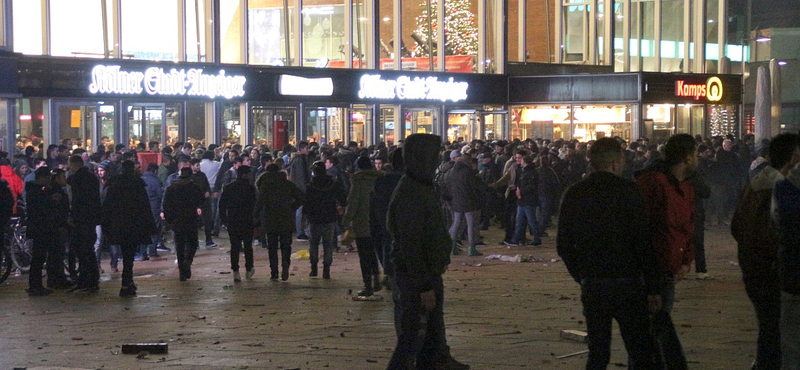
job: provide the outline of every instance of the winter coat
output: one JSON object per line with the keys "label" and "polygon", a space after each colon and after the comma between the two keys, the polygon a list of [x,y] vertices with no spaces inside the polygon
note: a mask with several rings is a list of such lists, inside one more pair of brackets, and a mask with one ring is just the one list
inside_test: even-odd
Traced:
{"label": "winter coat", "polygon": [[254,217],[254,212],[257,198],[255,186],[248,181],[243,179],[238,179],[224,186],[221,193],[219,203],[219,214],[221,222],[227,226],[229,233],[244,235],[248,234],[252,235],[253,229],[255,228]]}
{"label": "winter coat", "polygon": [[521,198],[518,198],[517,202],[518,206],[535,206],[539,204],[538,200],[539,190],[538,192],[539,182],[538,173],[533,165],[529,165],[524,168],[520,168],[521,170],[520,174],[517,178],[517,188],[519,189]]}
{"label": "winter coat", "polygon": [[352,184],[350,192],[347,199],[347,208],[343,217],[343,226],[345,230],[350,230],[352,237],[357,238],[370,237],[369,211],[370,207],[370,193],[372,190],[375,179],[383,175],[383,172],[375,169],[357,171],[352,177]]}
{"label": "winter coat", "polygon": [[438,150],[441,140],[439,136],[426,134],[413,134],[407,137],[403,149],[403,159],[406,169],[405,174],[400,180],[391,199],[387,216],[387,228],[392,239],[391,259],[393,263],[395,275],[409,278],[416,292],[432,291],[435,279],[443,274],[450,261],[450,251],[452,247],[452,240],[447,232],[439,202],[434,190],[433,179],[438,159]]}
{"label": "winter coat", "polygon": [[166,185],[167,178],[171,175],[169,167],[165,166],[162,163],[158,168],[157,176],[162,183]]}
{"label": "winter coat", "polygon": [[257,204],[260,224],[265,233],[290,233],[295,231],[295,212],[302,204],[304,195],[296,185],[287,179],[285,173],[281,172],[275,173],[266,173],[262,175],[263,182],[262,184],[266,191],[259,193],[259,198]]}
{"label": "winter coat", "polygon": [[12,193],[13,197],[13,207],[12,205],[13,214],[17,214],[17,202],[22,195],[24,188],[24,183],[22,179],[18,176],[10,166],[2,165],[0,168],[0,177],[7,182]]}
{"label": "winter coat", "polygon": [[325,224],[337,222],[338,217],[337,206],[344,206],[346,203],[346,195],[340,185],[331,176],[325,175],[313,177],[309,186],[307,187],[304,200],[303,213],[307,215],[308,222],[311,224]]}
{"label": "winter coat", "polygon": [[403,175],[402,171],[391,171],[374,180],[373,188],[370,194],[370,232],[373,237],[387,234],[386,221],[389,205],[394,191]]}
{"label": "winter coat", "polygon": [[290,180],[304,193],[311,180],[311,176],[310,165],[308,155],[296,153],[292,157],[287,169],[290,176]]}
{"label": "winter coat", "polygon": [[108,179],[106,196],[103,204],[102,221],[103,236],[107,236],[108,243],[114,245],[139,245],[152,243],[151,237],[156,231],[156,226],[152,215],[146,190],[146,184],[141,178],[133,174],[120,174]]}
{"label": "winter coat", "polygon": [[197,208],[200,208],[205,202],[204,194],[200,188],[191,177],[185,178],[180,177],[173,181],[170,186],[166,188],[163,201],[164,219],[167,224],[179,229],[192,229],[197,227]]}
{"label": "winter coat", "polygon": [[349,194],[350,186],[350,182],[347,173],[342,169],[341,165],[337,165],[332,167],[326,171],[327,175],[331,176],[336,183],[342,188],[345,194]]}
{"label": "winter coat", "polygon": [[13,199],[13,195],[6,181],[0,178],[0,226],[4,227],[9,224],[12,214],[12,210],[14,201]]}
{"label": "winter coat", "polygon": [[457,160],[445,177],[445,181],[446,185],[444,189],[445,197],[450,199],[450,207],[452,211],[461,213],[470,212],[482,209],[484,197],[487,187],[478,177],[471,165],[461,160]]}
{"label": "winter coat", "polygon": [[55,235],[58,226],[55,212],[57,201],[54,197],[53,187],[49,186],[43,186],[34,181],[26,183],[26,191],[27,218],[28,222],[27,231],[27,236],[36,239]]}
{"label": "winter coat", "polygon": [[142,175],[142,179],[145,182],[151,213],[154,217],[160,217],[159,213],[160,213],[162,207],[163,193],[163,188],[162,183],[155,173],[147,171]]}
{"label": "winter coat", "polygon": [[652,244],[656,251],[661,271],[676,274],[681,270],[682,266],[692,264],[695,258],[694,245],[694,206],[695,196],[694,189],[690,181],[679,182],[671,173],[662,160],[658,160],[652,167],[646,168],[636,174],[636,182],[642,192],[646,210],[650,224],[650,230],[652,237]]}
{"label": "winter coat", "polygon": [[536,169],[539,177],[538,190],[538,195],[541,197],[545,197],[558,200],[561,190],[561,185],[557,174],[551,167],[545,166],[541,166]]}
{"label": "winter coat", "polygon": [[773,207],[774,211],[773,217],[780,236],[780,241],[778,253],[780,282],[782,291],[796,295],[800,294],[800,226],[800,178],[800,165],[796,165],[787,175],[785,179],[777,182],[774,189]]}
{"label": "winter coat", "polygon": [[784,178],[783,174],[775,168],[768,166],[751,180],[746,186],[740,197],[731,222],[731,232],[738,245],[738,255],[739,265],[742,271],[744,280],[759,280],[764,281],[771,280],[777,284],[778,278],[778,261],[779,237],[776,230],[771,225],[771,213],[772,193],[776,183]]}
{"label": "winter coat", "polygon": [[99,179],[95,174],[91,173],[87,167],[82,167],[67,179],[72,190],[71,209],[71,216],[76,224],[87,225],[98,225],[100,222],[101,209],[100,192],[100,184]]}

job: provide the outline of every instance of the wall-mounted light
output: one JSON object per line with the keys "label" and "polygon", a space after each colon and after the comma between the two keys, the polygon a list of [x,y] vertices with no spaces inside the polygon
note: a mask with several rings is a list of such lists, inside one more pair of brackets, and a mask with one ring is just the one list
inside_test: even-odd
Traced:
{"label": "wall-mounted light", "polygon": [[782,60],[780,62],[779,60],[777,64],[780,66],[784,66],[788,63],[786,61]]}
{"label": "wall-mounted light", "polygon": [[766,36],[761,36],[755,39],[756,42],[767,42],[771,41],[771,38]]}
{"label": "wall-mounted light", "polygon": [[382,20],[385,22],[389,22],[391,19],[388,17],[384,17]]}

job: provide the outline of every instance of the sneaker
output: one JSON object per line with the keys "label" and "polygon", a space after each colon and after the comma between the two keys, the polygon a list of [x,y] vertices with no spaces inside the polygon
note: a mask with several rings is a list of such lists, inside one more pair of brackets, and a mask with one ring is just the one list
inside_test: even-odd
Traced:
{"label": "sneaker", "polygon": [[43,287],[39,287],[41,288],[34,288],[28,289],[26,290],[29,296],[45,296],[50,294],[54,291],[53,290]]}
{"label": "sneaker", "polygon": [[374,292],[365,288],[357,293],[357,296],[360,297],[369,297],[373,296]]}
{"label": "sneaker", "polygon": [[260,245],[260,241],[258,239],[254,239],[253,242],[253,244],[252,244],[254,247]]}
{"label": "sneaker", "polygon": [[123,287],[120,289],[119,296],[122,297],[132,297],[136,296],[136,290],[135,286],[126,286],[128,287]]}
{"label": "sneaker", "polygon": [[477,247],[482,247],[487,245],[482,241],[478,241],[480,242],[475,243],[476,248]]}
{"label": "sneaker", "polygon": [[330,280],[330,268],[328,267],[323,267],[323,279],[328,280]]}
{"label": "sneaker", "polygon": [[450,356],[444,356],[439,359],[436,369],[451,370],[469,370],[470,366],[466,364],[461,363]]}
{"label": "sneaker", "polygon": [[172,250],[164,245],[165,244],[160,244],[157,246],[157,250],[169,252],[173,251]]}
{"label": "sneaker", "polygon": [[515,243],[511,241],[503,241],[503,244],[510,247],[515,247],[519,246],[519,243]]}
{"label": "sneaker", "polygon": [[289,276],[289,269],[284,267],[281,273],[281,280],[286,281],[288,280]]}
{"label": "sneaker", "polygon": [[117,267],[112,267],[111,270],[114,273],[119,273],[119,271]]}
{"label": "sneaker", "polygon": [[255,272],[254,268],[250,268],[252,269],[247,270],[246,275],[246,279],[252,279],[252,276],[253,278]]}
{"label": "sneaker", "polygon": [[477,250],[473,250],[468,253],[469,256],[483,256],[483,253],[477,251]]}
{"label": "sneaker", "polygon": [[528,246],[540,246],[542,244],[541,240],[537,239],[528,244]]}
{"label": "sneaker", "polygon": [[219,245],[212,240],[207,240],[205,244],[205,248],[208,249],[215,248]]}
{"label": "sneaker", "polygon": [[239,271],[236,271],[233,273],[234,277],[234,282],[239,283],[237,282],[241,282],[241,277]]}
{"label": "sneaker", "polygon": [[301,234],[296,237],[297,241],[308,241],[309,239],[309,237],[308,236],[304,234]]}
{"label": "sneaker", "polygon": [[383,289],[383,287],[381,284],[380,276],[378,275],[374,275],[373,280],[373,291],[376,292],[377,292]]}
{"label": "sneaker", "polygon": [[697,273],[696,278],[698,280],[713,280],[714,278],[713,276],[707,273],[703,272],[704,273]]}
{"label": "sneaker", "polygon": [[278,274],[277,272],[273,272],[271,275],[270,280],[278,280],[279,278]]}

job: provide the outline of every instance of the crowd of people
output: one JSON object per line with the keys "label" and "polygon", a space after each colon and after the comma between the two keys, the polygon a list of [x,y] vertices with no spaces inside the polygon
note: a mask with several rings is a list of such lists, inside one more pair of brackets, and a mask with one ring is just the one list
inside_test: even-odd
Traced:
{"label": "crowd of people", "polygon": [[[798,368],[798,312],[800,169],[800,138],[789,133],[755,144],[753,136],[704,138],[681,134],[656,144],[645,138],[629,143],[616,137],[587,142],[539,139],[443,143],[436,135],[414,135],[389,147],[382,143],[362,149],[357,143],[334,147],[305,142],[272,151],[264,146],[199,147],[185,142],[161,149],[158,142],[132,147],[99,148],[91,154],[66,142],[48,147],[43,157],[35,149],[0,161],[1,195],[7,195],[8,212],[28,218],[28,236],[34,240],[28,295],[48,295],[54,288],[93,293],[99,290],[100,250],[109,250],[112,272],[123,260],[121,297],[137,295],[132,273],[134,261],[158,257],[168,230],[173,234],[180,281],[191,279],[192,261],[200,245],[198,230],[202,229],[206,249],[216,247],[215,239],[224,228],[231,241],[230,260],[234,282],[241,282],[240,255],[244,254],[245,279],[254,278],[253,246],[256,242],[269,251],[270,279],[288,280],[293,240],[309,242],[311,277],[317,277],[322,243],[322,279],[330,279],[334,250],[357,248],[363,284],[357,298],[368,300],[378,289],[392,289],[399,342],[388,368],[407,369],[431,361],[443,369],[469,368],[451,358],[444,336],[442,275],[452,255],[481,256],[482,231],[496,225],[505,230],[501,244],[539,246],[557,214],[557,249],[574,279],[581,285],[590,349],[587,368],[600,369],[608,365],[611,319],[617,319],[633,368],[686,369],[686,360],[670,316],[677,282],[688,275],[694,263],[696,279],[713,279],[705,264],[704,228],[729,224],[737,241],[746,290],[754,305],[759,323],[758,353],[754,369]],[[67,277],[63,263],[67,249],[79,261],[77,277]],[[47,266],[47,288],[42,281],[43,265]]]}

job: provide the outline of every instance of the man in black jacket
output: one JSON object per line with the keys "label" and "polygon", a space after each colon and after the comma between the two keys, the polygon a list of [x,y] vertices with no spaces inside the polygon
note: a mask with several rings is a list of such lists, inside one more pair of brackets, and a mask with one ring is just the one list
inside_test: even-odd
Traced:
{"label": "man in black jacket", "polygon": [[479,233],[480,211],[483,205],[484,194],[488,188],[478,177],[471,155],[462,155],[455,160],[452,169],[448,171],[445,177],[445,190],[446,198],[450,198],[450,207],[453,222],[449,230],[451,239],[455,240],[451,254],[458,254],[459,249],[456,244],[463,232],[462,225],[462,220],[466,220],[466,224],[468,239],[468,255],[473,256],[479,256],[483,254],[476,250],[476,245],[479,241]]}
{"label": "man in black jacket", "polygon": [[511,242],[506,245],[518,246],[521,240],[525,236],[526,226],[530,229],[533,239],[532,245],[536,246],[541,245],[541,241],[535,212],[535,208],[538,204],[538,173],[533,165],[534,158],[530,155],[527,155],[522,158],[522,163],[520,163],[520,172],[516,179],[516,190],[517,206],[515,231],[512,237]]}
{"label": "man in black jacket", "polygon": [[172,227],[175,235],[175,245],[181,281],[185,281],[191,277],[191,265],[198,246],[196,216],[201,213],[201,208],[205,201],[204,194],[198,185],[192,181],[192,168],[182,168],[178,179],[172,182],[165,192],[163,205],[165,222]]}
{"label": "man in black jacket", "polygon": [[260,192],[257,207],[259,215],[259,224],[267,236],[271,275],[272,280],[278,279],[278,249],[281,249],[281,279],[284,281],[288,280],[291,261],[291,245],[292,241],[291,234],[295,229],[295,215],[298,208],[302,205],[304,195],[299,188],[286,178],[286,174],[280,170],[277,164],[273,163],[267,167],[266,173],[262,175],[263,182],[262,186],[267,191]]}
{"label": "man in black jacket", "polygon": [[76,290],[82,290],[91,293],[99,291],[99,267],[94,249],[94,243],[97,237],[96,228],[100,221],[99,215],[101,207],[99,178],[88,170],[80,155],[74,155],[69,158],[68,166],[72,175],[67,179],[72,191],[71,204],[71,212],[69,223],[72,227],[71,247],[76,254],[80,270]]}
{"label": "man in black jacket", "polygon": [[219,204],[219,214],[222,222],[227,228],[231,243],[230,257],[232,270],[234,274],[234,282],[241,282],[239,270],[239,259],[241,251],[244,251],[245,258],[246,278],[251,279],[254,274],[253,249],[252,249],[254,225],[254,212],[256,197],[256,191],[255,186],[251,184],[251,166],[239,166],[237,170],[237,179],[231,183],[223,186]]}
{"label": "man in black jacket", "polygon": [[573,278],[580,283],[587,326],[589,356],[586,369],[605,369],[609,361],[612,319],[617,320],[630,359],[629,367],[639,369],[660,369],[660,360],[656,358],[658,350],[649,331],[648,308],[653,312],[657,311],[660,304],[658,271],[655,252],[651,245],[646,213],[642,198],[635,183],[622,177],[626,162],[620,144],[611,138],[601,138],[590,149],[591,165],[596,171],[567,190],[563,198],[558,228],[557,249]]}
{"label": "man in black jacket", "polygon": [[216,247],[217,245],[212,238],[215,215],[211,211],[212,208],[211,203],[212,200],[211,195],[212,190],[206,174],[202,172],[200,168],[201,160],[197,158],[192,158],[190,162],[192,171],[192,181],[199,186],[201,191],[204,195],[204,201],[201,207],[202,212],[201,219],[203,225],[206,241],[205,246],[207,249]]}
{"label": "man in black jacket", "polygon": [[347,197],[342,188],[332,177],[326,174],[325,165],[321,162],[315,162],[312,168],[312,181],[306,189],[303,211],[307,218],[310,229],[310,244],[309,248],[311,268],[310,276],[315,278],[318,274],[319,246],[321,240],[323,245],[323,279],[330,279],[330,267],[332,263],[336,224],[338,216],[337,208],[345,206]]}

